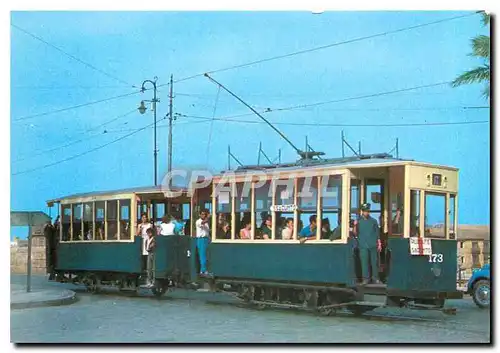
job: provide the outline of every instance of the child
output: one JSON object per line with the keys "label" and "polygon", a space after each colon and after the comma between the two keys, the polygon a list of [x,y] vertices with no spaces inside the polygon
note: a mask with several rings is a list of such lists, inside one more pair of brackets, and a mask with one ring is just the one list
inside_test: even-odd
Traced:
{"label": "child", "polygon": [[148,253],[147,258],[147,266],[148,280],[147,287],[150,288],[154,286],[155,276],[154,270],[155,264],[155,255],[156,239],[155,234],[152,229],[148,227],[147,232],[148,237],[146,241],[146,249]]}

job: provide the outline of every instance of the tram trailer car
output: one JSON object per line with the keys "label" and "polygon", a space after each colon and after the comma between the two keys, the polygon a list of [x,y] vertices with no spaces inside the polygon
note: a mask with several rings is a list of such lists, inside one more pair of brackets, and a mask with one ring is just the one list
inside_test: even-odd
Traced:
{"label": "tram trailer car", "polygon": [[[49,206],[59,202],[60,212],[60,225],[57,231],[52,232],[55,241],[49,241],[51,245],[49,259],[50,279],[62,282],[69,282],[86,285],[89,291],[97,292],[104,286],[114,286],[123,291],[137,291],[145,282],[147,274],[143,254],[143,238],[136,235],[137,226],[143,213],[147,214],[148,219],[158,220],[170,208],[173,215],[180,219],[187,215],[182,214],[189,202],[185,195],[186,190],[180,188],[175,191],[184,192],[184,196],[173,200],[167,199],[159,187],[149,187],[105,192],[73,195],[58,199],[48,201]],[[167,291],[169,286],[179,285],[189,283],[196,275],[195,258],[191,254],[196,252],[195,242],[189,236],[157,236],[155,256],[155,282],[151,290],[155,295],[162,295]]]}

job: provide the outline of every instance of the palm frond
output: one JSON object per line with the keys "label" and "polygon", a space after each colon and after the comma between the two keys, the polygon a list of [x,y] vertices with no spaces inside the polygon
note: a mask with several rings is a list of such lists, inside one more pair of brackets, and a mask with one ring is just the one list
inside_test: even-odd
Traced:
{"label": "palm frond", "polygon": [[481,82],[485,81],[490,82],[490,70],[489,66],[485,65],[485,66],[478,67],[462,74],[453,81],[452,82],[452,87],[456,87],[465,84],[469,84],[477,82]]}
{"label": "palm frond", "polygon": [[473,51],[472,55],[485,58],[488,59],[490,58],[490,36],[480,35],[472,39],[472,45]]}
{"label": "palm frond", "polygon": [[490,97],[490,86],[489,81],[485,86],[483,90],[483,97],[489,99]]}
{"label": "palm frond", "polygon": [[484,26],[485,24],[485,26],[490,24],[490,14],[485,13],[487,12],[482,12],[482,21]]}

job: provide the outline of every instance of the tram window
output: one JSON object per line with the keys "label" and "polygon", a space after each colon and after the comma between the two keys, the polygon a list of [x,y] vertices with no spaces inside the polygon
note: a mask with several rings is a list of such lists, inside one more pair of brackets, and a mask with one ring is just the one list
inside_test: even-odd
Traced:
{"label": "tram window", "polygon": [[182,204],[182,217],[183,221],[186,221],[190,219],[190,205],[189,203],[186,203]]}
{"label": "tram window", "polygon": [[419,225],[420,217],[420,190],[411,190],[410,197],[410,237],[418,237],[420,234],[420,229]]}
{"label": "tram window", "polygon": [[[235,224],[235,229],[238,234],[243,234],[243,237],[251,238],[249,236],[251,233],[251,191],[250,184],[240,183],[236,183],[235,208],[236,215]],[[224,236],[225,232],[221,229],[218,230],[219,235]],[[225,224],[221,223],[223,224],[218,224],[218,228],[223,228]]]}
{"label": "tram window", "polygon": [[93,203],[84,203],[83,206],[83,229],[84,239],[87,240],[92,240],[94,239],[93,230]]}
{"label": "tram window", "polygon": [[148,215],[148,220],[150,216],[151,218],[151,214],[152,213],[148,212],[148,206],[147,202],[138,202],[137,207],[137,223],[138,225],[141,221],[142,215],[144,213]]}
{"label": "tram window", "polygon": [[276,233],[276,239],[285,240],[289,240],[293,239],[294,223],[294,212],[284,212],[280,213],[276,212],[276,222],[277,226]]}
{"label": "tram window", "polygon": [[167,208],[165,203],[155,203],[154,205],[155,211],[154,213],[155,217],[154,222],[155,224],[160,223],[162,218],[166,213]]}
{"label": "tram window", "polygon": [[[298,179],[297,188],[298,193],[297,197],[298,201],[298,210],[300,223],[302,223],[302,225],[298,227],[298,233],[305,227],[309,226],[310,222],[310,218],[312,215],[316,215],[317,211],[318,193],[318,179],[310,177],[308,178],[302,178]],[[316,234],[315,234],[309,239],[316,239]]]}
{"label": "tram window", "polygon": [[62,241],[67,241],[71,240],[71,234],[70,230],[71,224],[71,205],[62,205],[62,222],[61,220],[62,228]]}
{"label": "tram window", "polygon": [[366,202],[370,203],[371,208],[370,209],[371,213],[371,217],[373,217],[378,223],[379,227],[383,228],[382,215],[382,194],[383,190],[380,182],[373,182],[366,185]]}
{"label": "tram window", "polygon": [[444,228],[446,213],[445,208],[445,195],[441,194],[425,193],[425,235],[429,237],[437,237],[441,238],[445,237],[445,226]]}
{"label": "tram window", "polygon": [[391,198],[392,222],[392,234],[397,234],[402,235],[404,231],[404,220],[403,207],[402,192],[395,193],[397,194],[392,194]]}
{"label": "tram window", "polygon": [[[264,239],[264,234],[269,232],[265,227],[266,220],[271,214],[270,209],[272,205],[272,198],[271,181],[267,181],[266,183],[261,186],[254,189],[255,197],[255,239]],[[271,230],[273,225],[271,223]]]}
{"label": "tram window", "polygon": [[[342,176],[329,176],[322,177],[322,215],[320,235],[320,239],[340,239],[341,235],[340,230],[341,213],[340,208],[342,204]],[[351,188],[350,192],[351,196],[351,211],[356,218],[358,214],[360,192],[359,194],[359,180],[351,180]]]}
{"label": "tram window", "polygon": [[104,225],[105,217],[105,202],[103,201],[97,201],[99,202],[95,202],[95,228],[96,226],[95,233],[95,240],[105,240],[105,223]]}
{"label": "tram window", "polygon": [[[217,224],[223,224],[226,222],[231,224],[232,202],[232,197],[231,193],[227,189],[228,184],[225,184],[226,187],[221,189],[216,196],[216,202]],[[216,234],[217,236],[217,229]]]}
{"label": "tram window", "polygon": [[131,201],[128,199],[122,199],[124,200],[120,200],[120,240],[127,240],[131,238],[130,217],[130,207]]}
{"label": "tram window", "polygon": [[339,208],[339,211],[334,211],[326,212],[322,213],[321,232],[321,239],[325,239],[336,240],[341,238],[341,213]]}
{"label": "tram window", "polygon": [[82,204],[73,204],[72,206],[73,210],[72,227],[72,232],[73,232],[71,241],[72,240],[76,241],[80,240],[83,240],[82,231],[82,210],[83,212]]}
{"label": "tram window", "polygon": [[360,180],[355,179],[351,179],[351,188],[350,193],[351,197],[350,201],[351,209],[351,214],[359,215],[360,203],[360,196],[361,198],[360,191]]}
{"label": "tram window", "polygon": [[454,195],[450,195],[449,202],[449,212],[448,217],[449,231],[449,235],[450,239],[456,239],[455,232],[455,219],[456,215],[455,210],[455,204],[456,196]]}
{"label": "tram window", "polygon": [[322,205],[323,209],[334,209],[339,208],[342,202],[342,176],[337,175],[333,176],[331,175],[327,175],[322,178]]}
{"label": "tram window", "polygon": [[293,181],[291,178],[290,180],[284,181],[277,181],[278,185],[276,185],[275,195],[275,201],[276,205],[292,205],[295,203],[294,200],[294,191],[295,193]]}
{"label": "tram window", "polygon": [[107,240],[117,240],[118,238],[117,215],[117,211],[118,205],[117,200],[113,200],[111,201],[107,201],[107,220],[106,218],[107,226]]}

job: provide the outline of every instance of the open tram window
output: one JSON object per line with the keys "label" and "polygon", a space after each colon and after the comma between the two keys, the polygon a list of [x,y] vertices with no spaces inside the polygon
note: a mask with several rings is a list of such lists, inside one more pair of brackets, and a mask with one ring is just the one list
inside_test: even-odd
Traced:
{"label": "open tram window", "polygon": [[117,240],[118,238],[117,212],[118,204],[117,200],[113,200],[111,201],[107,201],[107,218],[106,220],[107,226],[106,230],[107,234],[107,240]]}
{"label": "open tram window", "polygon": [[367,180],[365,187],[365,202],[370,203],[370,208],[371,216],[376,220],[378,224],[380,229],[384,229],[383,214],[382,209],[384,188],[383,190],[383,180]]}
{"label": "open tram window", "polygon": [[[235,208],[235,217],[236,215],[235,224],[235,231],[239,234],[239,238],[244,239],[250,239],[252,230],[251,229],[252,226],[251,221],[251,189],[250,184],[240,183],[236,183]],[[230,232],[227,231],[227,226],[225,223],[219,224],[218,222],[218,235],[223,237],[228,238],[228,233],[230,239]]]}
{"label": "open tram window", "polygon": [[446,197],[444,194],[430,193],[425,192],[425,236],[428,237],[445,238],[445,229],[446,207]]}
{"label": "open tram window", "polygon": [[[359,179],[351,179],[350,194],[350,219],[354,224],[354,221],[359,219],[360,213],[360,209],[361,195],[360,190],[361,184]],[[341,189],[342,188],[338,189],[340,194],[341,190]],[[341,203],[338,204],[341,205]]]}
{"label": "open tram window", "polygon": [[[336,240],[341,239],[341,223],[342,187],[342,175],[327,175],[322,178],[321,207],[322,211],[321,232],[321,239],[325,239]],[[353,207],[356,207],[354,211],[355,215],[359,206],[359,185],[353,180],[351,183],[351,195],[354,195],[355,199]]]}
{"label": "open tram window", "polygon": [[419,224],[420,220],[420,190],[411,190],[410,195],[410,237],[420,237],[420,228]]}
{"label": "open tram window", "polygon": [[83,206],[83,231],[84,239],[87,240],[94,240],[93,218],[93,204],[94,203],[90,202],[88,203],[84,203]]}
{"label": "open tram window", "polygon": [[95,204],[95,240],[105,240],[105,202],[103,201],[96,201]]}
{"label": "open tram window", "polygon": [[272,239],[272,231],[273,223],[268,221],[268,220],[271,215],[271,221],[272,219],[271,207],[272,205],[272,196],[271,181],[266,181],[261,187],[259,183],[254,185],[255,202],[255,233],[255,239]]}
{"label": "open tram window", "polygon": [[62,205],[62,212],[61,210],[62,218],[61,224],[62,226],[62,236],[61,241],[67,241],[71,240],[71,205]]}
{"label": "open tram window", "polygon": [[276,239],[285,240],[292,240],[294,231],[294,212],[276,212],[276,223],[277,227],[276,232]]}
{"label": "open tram window", "polygon": [[402,235],[404,232],[404,223],[403,204],[403,200],[402,193],[398,192],[391,195],[392,199],[391,200],[391,204],[392,220],[391,218],[392,226],[392,235]]}
{"label": "open tram window", "polygon": [[[224,187],[220,186],[220,190],[217,190],[216,201],[217,227],[220,225],[227,224],[231,225],[232,203],[232,194],[229,190],[229,184],[225,184]],[[216,232],[216,238],[218,234],[220,237],[221,234]]]}
{"label": "open tram window", "polygon": [[162,221],[162,218],[165,214],[166,216],[167,208],[167,204],[162,202],[156,202],[153,204],[154,208],[154,217],[155,217],[153,221],[155,225],[155,226],[159,227]]}
{"label": "open tram window", "polygon": [[76,241],[83,240],[82,231],[82,210],[83,212],[82,204],[73,204],[72,206],[73,210],[72,225],[72,236],[71,240]]}
{"label": "open tram window", "polygon": [[456,196],[452,194],[450,194],[449,201],[448,221],[449,227],[449,238],[452,239],[456,239],[455,220],[456,215],[455,210],[455,206]]}
{"label": "open tram window", "polygon": [[[297,234],[302,233],[302,235],[306,235],[309,239],[316,239],[317,228],[312,228],[311,217],[317,215],[318,191],[318,178],[309,176],[311,177],[302,178],[298,179],[297,186],[298,193],[297,196],[299,220],[299,224],[297,230]],[[319,223],[316,218],[317,225]]]}
{"label": "open tram window", "polygon": [[120,205],[120,240],[127,240],[131,238],[130,216],[130,212],[131,202],[129,199],[123,199],[119,201]]}

